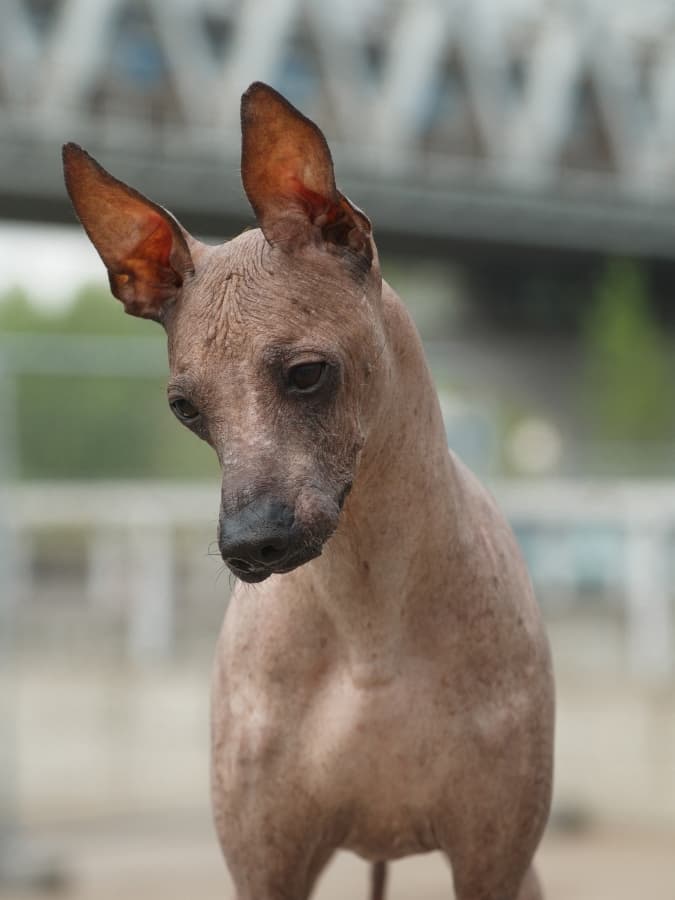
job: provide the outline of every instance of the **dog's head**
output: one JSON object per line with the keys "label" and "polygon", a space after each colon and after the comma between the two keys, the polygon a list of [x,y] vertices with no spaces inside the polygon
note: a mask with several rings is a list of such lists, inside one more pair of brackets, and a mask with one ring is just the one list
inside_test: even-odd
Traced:
{"label": "dog's head", "polygon": [[260,227],[219,246],[208,246],[189,235],[169,213],[111,176],[75,144],[64,147],[65,182],[78,216],[107,267],[112,291],[129,313],[159,321],[167,331],[170,363],[169,404],[180,422],[214,447],[223,471],[219,538],[221,552],[232,572],[249,583],[293,569],[318,555],[337,525],[377,403],[378,384],[386,377],[379,362],[384,343],[381,310],[381,278],[369,220],[336,189],[330,150],[321,131],[271,88],[256,82],[242,97],[242,179]]}

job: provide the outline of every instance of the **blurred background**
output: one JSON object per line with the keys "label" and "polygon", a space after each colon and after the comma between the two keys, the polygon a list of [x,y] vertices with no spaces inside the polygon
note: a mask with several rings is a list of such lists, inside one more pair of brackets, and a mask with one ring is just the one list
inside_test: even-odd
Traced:
{"label": "blurred background", "polygon": [[[267,80],[321,125],[330,140],[341,188],[372,217],[387,279],[399,290],[419,325],[436,378],[450,444],[490,484],[515,527],[548,622],[559,684],[555,812],[539,858],[550,900],[675,899],[675,363],[675,3],[659,0],[112,0],[0,0],[0,897],[73,897],[230,897],[208,813],[208,701],[210,660],[231,585],[212,547],[220,486],[213,453],[176,425],[166,403],[164,335],[153,324],[126,317],[107,291],[103,266],[77,225],[62,187],[59,147],[67,139],[84,144],[110,170],[174,212],[190,231],[220,241],[253,222],[239,180],[238,97],[251,80]],[[425,857],[393,867],[392,897],[447,898],[450,881],[439,859]],[[366,896],[366,868],[353,858],[340,858],[319,889],[320,897]]]}

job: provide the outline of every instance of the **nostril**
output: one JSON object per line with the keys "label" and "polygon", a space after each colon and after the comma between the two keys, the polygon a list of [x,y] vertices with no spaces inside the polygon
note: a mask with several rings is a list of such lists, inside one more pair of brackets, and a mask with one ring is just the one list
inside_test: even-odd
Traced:
{"label": "nostril", "polygon": [[235,571],[252,575],[263,574],[268,570],[277,570],[291,557],[297,540],[294,530],[294,510],[269,499],[263,498],[247,504],[232,516],[221,515],[219,526],[219,549],[223,558]]}
{"label": "nostril", "polygon": [[242,572],[253,573],[260,565],[269,567],[279,563],[286,557],[288,549],[288,543],[280,539],[274,542],[274,540],[255,546],[250,545],[244,548],[239,548],[240,553],[243,549],[247,556],[227,556],[226,561],[229,565]]}
{"label": "nostril", "polygon": [[252,572],[254,568],[254,565],[248,561],[240,558],[229,558],[225,561],[230,565],[244,572]]}
{"label": "nostril", "polygon": [[273,544],[269,543],[261,547],[258,551],[256,555],[261,562],[268,565],[278,562],[285,556],[287,548],[286,543],[278,542]]}

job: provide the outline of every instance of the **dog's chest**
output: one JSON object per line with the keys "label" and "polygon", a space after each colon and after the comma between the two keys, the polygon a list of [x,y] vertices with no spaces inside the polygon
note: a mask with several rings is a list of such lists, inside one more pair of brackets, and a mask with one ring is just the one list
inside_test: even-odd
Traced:
{"label": "dog's chest", "polygon": [[391,858],[434,849],[436,845],[432,825],[435,810],[447,792],[460,751],[461,726],[431,681],[423,678],[410,678],[374,688],[362,689],[345,677],[336,677],[328,681],[303,723],[306,774],[311,790],[348,823],[341,844],[367,858]]}
{"label": "dog's chest", "polygon": [[342,846],[370,859],[392,858],[436,849],[443,836],[466,816],[467,797],[475,797],[477,773],[488,773],[497,782],[510,763],[519,772],[528,757],[529,686],[502,658],[492,668],[476,667],[458,646],[403,652],[393,657],[397,665],[382,665],[382,653],[362,654],[356,666],[354,658],[325,646],[320,666],[315,652],[302,652],[310,644],[306,629],[301,636],[275,632],[276,639],[224,646],[222,676],[217,680],[214,710],[214,768],[219,774],[219,805],[240,815],[247,803],[254,804],[264,822],[277,822],[285,834],[294,822],[310,819],[332,846]]}

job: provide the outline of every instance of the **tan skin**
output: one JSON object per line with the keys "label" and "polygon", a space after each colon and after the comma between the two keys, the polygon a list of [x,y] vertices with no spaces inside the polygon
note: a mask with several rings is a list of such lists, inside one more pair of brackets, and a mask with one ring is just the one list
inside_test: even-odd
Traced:
{"label": "tan skin", "polygon": [[336,190],[330,156],[322,134],[270,88],[255,84],[244,97],[242,179],[261,226],[219,247],[207,247],[186,234],[165,212],[114,180],[75,146],[65,150],[67,181],[77,212],[111,272],[112,289],[132,313],[159,319],[168,332],[171,373],[168,395],[180,419],[214,447],[223,468],[221,531],[264,496],[293,511],[293,527],[302,536],[289,571],[260,567],[242,573],[233,595],[218,643],[213,686],[213,802],[217,831],[240,900],[304,900],[335,849],[347,848],[374,862],[437,849],[448,855],[458,900],[538,900],[542,895],[530,864],[548,815],[552,775],[553,691],[549,650],[527,573],[510,530],[487,492],[447,449],[440,410],[418,336],[399,298],[382,279],[368,220]]}

